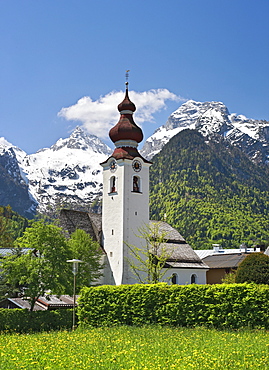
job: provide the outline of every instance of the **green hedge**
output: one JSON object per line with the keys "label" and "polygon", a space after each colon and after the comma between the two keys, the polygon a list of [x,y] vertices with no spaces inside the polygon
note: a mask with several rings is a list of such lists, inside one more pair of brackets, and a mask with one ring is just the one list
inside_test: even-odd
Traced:
{"label": "green hedge", "polygon": [[269,285],[242,284],[198,285],[169,285],[162,283],[154,285],[134,285],[87,287],[83,288],[79,299],[78,316],[80,325],[100,326],[123,325],[136,325],[153,324],[183,326],[196,326],[200,325],[218,328],[238,328],[242,327],[259,328],[269,328]]}
{"label": "green hedge", "polygon": [[7,332],[11,333],[13,332],[22,333],[66,329],[72,328],[72,310],[60,309],[62,310],[44,311],[35,311],[31,312],[25,309],[8,309],[0,308],[0,332]]}

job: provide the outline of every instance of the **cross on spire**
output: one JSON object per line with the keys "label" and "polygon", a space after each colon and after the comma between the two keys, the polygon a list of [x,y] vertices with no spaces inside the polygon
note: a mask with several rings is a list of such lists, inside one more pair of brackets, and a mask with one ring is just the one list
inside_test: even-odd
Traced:
{"label": "cross on spire", "polygon": [[129,85],[128,81],[129,75],[130,70],[126,70],[126,74],[125,75],[126,79],[125,86],[126,84],[126,89],[128,89],[128,83]]}

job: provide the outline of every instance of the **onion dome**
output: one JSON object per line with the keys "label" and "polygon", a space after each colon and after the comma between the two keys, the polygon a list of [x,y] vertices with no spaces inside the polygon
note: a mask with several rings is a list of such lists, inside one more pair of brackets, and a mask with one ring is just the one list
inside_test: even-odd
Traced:
{"label": "onion dome", "polygon": [[131,101],[128,95],[128,83],[126,83],[126,92],[124,100],[118,105],[118,109],[121,115],[118,123],[110,130],[109,135],[111,140],[115,143],[122,140],[126,141],[134,141],[136,144],[141,142],[143,139],[143,133],[140,127],[137,126],[134,121],[132,116],[136,109],[135,104],[131,102]]}
{"label": "onion dome", "polygon": [[136,111],[136,107],[134,103],[132,102],[131,101],[128,95],[128,82],[126,82],[126,92],[124,100],[118,105],[118,109],[120,113],[124,111],[129,111],[133,112],[131,114]]}

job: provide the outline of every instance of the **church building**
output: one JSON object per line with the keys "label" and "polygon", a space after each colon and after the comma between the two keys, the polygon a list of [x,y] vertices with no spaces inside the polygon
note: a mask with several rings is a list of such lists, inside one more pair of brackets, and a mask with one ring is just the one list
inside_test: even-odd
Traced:
{"label": "church building", "polygon": [[103,278],[100,284],[110,284],[115,285],[140,283],[134,273],[130,261],[135,258],[130,251],[130,246],[141,248],[145,247],[146,242],[141,235],[141,229],[149,228],[156,223],[159,231],[165,236],[165,241],[162,245],[162,249],[170,252],[165,265],[166,272],[163,281],[176,284],[187,284],[192,283],[205,284],[208,267],[198,256],[177,231],[165,222],[149,221],[149,171],[152,163],[141,156],[138,150],[138,145],[143,139],[143,133],[140,127],[134,122],[133,115],[136,109],[135,105],[130,99],[128,93],[128,82],[126,82],[126,90],[124,99],[118,106],[120,117],[118,123],[110,130],[109,135],[115,146],[113,154],[101,164],[103,168],[103,192],[102,215],[77,211],[61,210],[61,225],[71,233],[77,228],[83,229],[91,235],[93,239],[99,242],[104,254],[104,265]]}

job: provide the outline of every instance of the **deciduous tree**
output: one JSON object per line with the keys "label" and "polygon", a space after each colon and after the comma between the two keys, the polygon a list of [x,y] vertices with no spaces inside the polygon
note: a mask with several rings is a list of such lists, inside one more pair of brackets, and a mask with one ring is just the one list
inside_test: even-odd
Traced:
{"label": "deciduous tree", "polygon": [[71,237],[68,242],[69,246],[70,246],[73,258],[79,259],[84,262],[80,264],[77,277],[77,281],[78,287],[91,285],[97,281],[101,277],[102,273],[101,274],[102,263],[101,259],[103,255],[103,253],[100,247],[99,243],[95,242],[84,230],[78,229],[71,235]]}
{"label": "deciduous tree", "polygon": [[33,223],[16,242],[17,246],[22,249],[30,249],[27,253],[22,254],[16,258],[12,255],[5,258],[1,267],[9,285],[14,286],[18,285],[23,286],[23,295],[29,299],[32,310],[37,299],[50,290],[53,294],[62,294],[68,292],[72,289],[71,276],[68,264],[66,262],[71,256],[71,251],[64,235],[61,229],[54,225],[49,225],[42,221],[33,222]]}
{"label": "deciduous tree", "polygon": [[251,253],[241,262],[237,270],[235,280],[236,283],[253,282],[259,284],[269,284],[269,256],[262,253]]}
{"label": "deciduous tree", "polygon": [[135,276],[141,284],[142,283],[155,284],[161,281],[167,270],[165,266],[166,261],[169,256],[169,254],[165,247],[166,237],[166,233],[160,230],[158,221],[157,221],[139,229],[139,233],[135,235],[143,240],[141,248],[140,246],[127,244],[130,252],[130,257],[128,258],[128,262]]}

